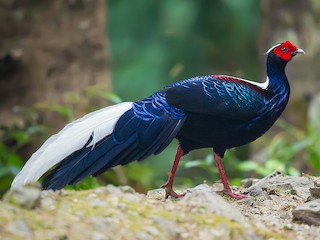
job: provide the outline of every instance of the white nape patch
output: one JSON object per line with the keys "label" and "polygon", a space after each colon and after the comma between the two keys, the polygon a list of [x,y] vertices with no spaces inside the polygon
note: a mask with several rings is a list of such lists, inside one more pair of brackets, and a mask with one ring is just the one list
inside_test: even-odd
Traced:
{"label": "white nape patch", "polygon": [[217,75],[219,76],[228,78],[235,79],[239,81],[243,81],[250,84],[254,85],[262,89],[266,90],[268,88],[269,84],[269,77],[267,77],[265,82],[261,83],[248,80],[241,78],[225,75]]}
{"label": "white nape patch", "polygon": [[248,80],[242,79],[240,80],[247,82],[260,88],[266,90],[268,88],[269,84],[269,77],[267,77],[265,82],[261,83]]}
{"label": "white nape patch", "polygon": [[88,114],[77,120],[68,124],[58,133],[52,136],[32,155],[23,168],[15,178],[12,183],[11,187],[12,189],[17,188],[28,183],[35,182],[47,171],[52,167],[60,162],[72,153],[82,148],[87,142],[92,135],[93,138],[89,145],[94,148],[95,144],[112,133],[115,126],[119,118],[127,111],[132,108],[133,104],[132,102],[125,102],[119,104],[107,107]]}
{"label": "white nape patch", "polygon": [[272,50],[281,45],[281,43],[279,44],[277,44],[273,46],[267,51],[266,51],[265,55],[269,54]]}

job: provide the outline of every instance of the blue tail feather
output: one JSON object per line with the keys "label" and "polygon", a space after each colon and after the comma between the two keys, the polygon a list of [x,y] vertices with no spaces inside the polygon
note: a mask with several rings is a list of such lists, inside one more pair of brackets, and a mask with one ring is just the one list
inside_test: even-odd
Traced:
{"label": "blue tail feather", "polygon": [[[137,143],[126,150],[125,154],[121,154],[114,159],[98,171],[91,175],[96,176],[97,176],[110,168],[120,164],[123,165],[127,164],[133,161],[134,160],[142,160],[154,153],[159,147],[158,148],[159,143],[161,143],[165,140],[167,140],[167,135],[171,132],[173,128],[176,129],[175,124],[171,124],[169,123],[165,125],[164,129],[162,129],[162,134],[159,134],[156,138],[149,142],[149,144],[148,148],[142,148],[139,141],[139,145],[137,148]],[[168,144],[172,141],[172,137],[170,141]]]}
{"label": "blue tail feather", "polygon": [[177,121],[175,125],[173,130],[171,132],[169,136],[164,140],[160,146],[159,145],[156,151],[155,149],[154,155],[156,155],[163,151],[171,142],[172,140],[176,135],[181,128],[185,120],[185,118],[181,119],[175,121]]}
{"label": "blue tail feather", "polygon": [[167,147],[176,135],[184,121],[184,117],[180,118],[173,118],[166,112],[158,109],[154,110],[159,115],[152,115],[153,111],[149,108],[143,117],[136,114],[133,108],[123,114],[117,122],[112,134],[101,140],[93,146],[87,145],[92,141],[92,136],[83,148],[71,154],[58,164],[44,179],[43,184],[43,189],[60,189],[69,184],[73,185],[88,176],[96,176],[113,167],[119,165],[124,165],[135,160],[141,160],[152,154],[157,154]]}
{"label": "blue tail feather", "polygon": [[88,147],[86,146],[70,155],[58,164],[56,168],[51,171],[44,179],[42,185],[43,189],[60,189],[69,183],[73,179],[75,175],[82,171],[82,170],[86,165],[90,164],[90,159],[94,159],[98,157],[103,155],[113,147],[110,144],[108,148],[106,148],[103,143],[110,141],[110,135],[96,144],[93,152],[92,147]]}
{"label": "blue tail feather", "polygon": [[[125,142],[124,143],[115,145],[113,149],[109,151],[104,155],[100,156],[99,158],[93,159],[90,163],[90,165],[85,168],[82,169],[82,172],[77,175],[70,183],[70,184],[74,184],[88,176],[93,175],[97,176],[99,174],[94,174],[100,170],[105,169],[104,171],[101,171],[101,173],[108,169],[121,164],[121,160],[122,160],[121,156],[124,155],[132,153],[130,152],[136,149],[136,144],[134,141],[134,136],[133,136]],[[136,160],[132,158],[130,162]]]}

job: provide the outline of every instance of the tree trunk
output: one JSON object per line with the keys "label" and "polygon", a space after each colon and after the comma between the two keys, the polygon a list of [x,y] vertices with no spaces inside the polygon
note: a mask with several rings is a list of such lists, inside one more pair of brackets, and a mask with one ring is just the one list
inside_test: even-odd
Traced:
{"label": "tree trunk", "polygon": [[[261,52],[274,44],[289,40],[298,47],[303,49],[307,53],[303,56],[299,55],[294,58],[292,62],[288,64],[286,71],[287,76],[289,80],[291,88],[291,95],[289,105],[285,113],[285,117],[290,121],[302,128],[306,128],[307,114],[307,103],[306,99],[320,91],[320,67],[320,58],[318,57],[320,53],[320,47],[319,43],[320,35],[320,6],[318,1],[306,0],[291,1],[289,0],[267,0],[261,2],[262,15],[260,31],[260,46]],[[261,63],[265,64],[264,56],[261,55]],[[264,65],[261,69],[265,69]]]}
{"label": "tree trunk", "polygon": [[[87,90],[89,86],[94,85],[100,86],[99,90],[111,88],[110,77],[108,69],[106,31],[106,5],[104,0],[93,0],[89,1],[81,0],[57,0],[53,1],[33,0],[22,0],[16,1],[0,0],[0,113],[0,125],[11,121],[13,106],[33,106],[37,103],[44,102],[51,104],[67,103],[68,93],[73,92],[79,98],[78,111],[83,111],[88,104]],[[54,124],[56,119],[46,118],[49,123]]]}
{"label": "tree trunk", "polygon": [[317,1],[307,0],[290,1],[290,0],[269,0],[261,2],[262,10],[262,16],[260,38],[260,48],[265,50],[273,44],[289,40],[298,47],[304,49],[307,55],[302,56],[297,56],[288,66],[286,71],[291,85],[292,95],[293,98],[299,98],[303,97],[307,94],[311,94],[319,92],[320,88],[320,82],[318,79],[320,75],[320,68],[319,70],[320,61],[319,57],[320,51],[319,39],[320,39],[320,20],[319,16],[320,12],[320,6]]}

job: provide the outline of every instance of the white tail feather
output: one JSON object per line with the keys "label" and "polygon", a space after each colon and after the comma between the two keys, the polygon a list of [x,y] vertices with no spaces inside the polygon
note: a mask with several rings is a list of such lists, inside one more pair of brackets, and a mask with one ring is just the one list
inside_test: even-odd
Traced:
{"label": "white tail feather", "polygon": [[58,133],[50,137],[29,159],[21,171],[15,178],[12,183],[11,188],[14,189],[31,182],[36,182],[43,174],[70,154],[82,148],[87,142],[92,135],[93,138],[89,145],[90,146],[94,147],[96,143],[112,133],[116,123],[123,113],[132,108],[132,102],[125,102],[123,103],[101,109],[97,111],[90,113],[75,121],[68,124]]}

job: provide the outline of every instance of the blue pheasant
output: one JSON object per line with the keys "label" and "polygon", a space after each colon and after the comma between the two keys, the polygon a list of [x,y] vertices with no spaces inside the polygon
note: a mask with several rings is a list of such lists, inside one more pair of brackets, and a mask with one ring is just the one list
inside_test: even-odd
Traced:
{"label": "blue pheasant", "polygon": [[192,78],[173,83],[147,98],[136,102],[127,102],[112,106],[90,113],[66,126],[58,133],[52,136],[34,153],[14,180],[11,188],[16,188],[25,184],[36,181],[48,171],[43,181],[43,189],[60,189],[68,184],[72,185],[91,175],[96,176],[115,166],[127,164],[135,160],[139,161],[153,154],[158,154],[166,148],[174,138],[178,139],[179,143],[173,166],[167,182],[162,186],[166,191],[166,197],[170,196],[178,198],[184,195],[175,193],[172,188],[176,171],[181,157],[194,149],[207,148],[213,148],[214,157],[224,188],[224,193],[239,200],[245,196],[232,192],[223,169],[222,160],[226,150],[252,142],[266,132],[280,116],[288,102],[290,90],[285,71],[286,64],[298,53],[305,53],[290,42],[285,42],[271,47],[267,52],[267,79],[263,84],[225,75],[212,75]]}

